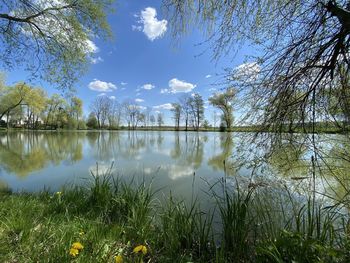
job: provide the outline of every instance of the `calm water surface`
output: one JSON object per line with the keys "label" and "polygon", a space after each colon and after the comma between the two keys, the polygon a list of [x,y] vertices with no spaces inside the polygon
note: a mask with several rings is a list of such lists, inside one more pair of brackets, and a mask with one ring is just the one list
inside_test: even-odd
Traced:
{"label": "calm water surface", "polygon": [[[246,178],[250,180],[253,168],[237,168],[236,163],[242,155],[242,148],[238,149],[237,145],[244,145],[244,137],[237,133],[190,132],[126,131],[111,132],[7,132],[0,133],[0,185],[9,187],[14,191],[38,191],[46,188],[55,191],[68,184],[84,184],[91,179],[91,173],[102,175],[113,164],[113,175],[122,177],[127,180],[133,179],[140,182],[144,181],[151,182],[155,188],[165,192],[186,197],[203,192],[208,184],[212,184],[225,176],[232,178]],[[289,144],[279,148],[270,158],[271,163],[262,167],[261,171],[268,170],[265,174],[277,173],[279,177],[290,179],[296,176],[308,176],[309,170],[308,152],[300,148],[293,147]],[[243,150],[247,153],[255,151],[256,147],[248,144]],[[324,185],[320,180],[319,186],[324,192]],[[299,181],[288,180],[292,183],[300,185]],[[242,160],[249,164],[249,158]],[[330,153],[334,151],[332,145]],[[308,187],[307,182],[303,185]]]}
{"label": "calm water surface", "polygon": [[[214,181],[224,176],[224,160],[231,159],[234,149],[234,139],[232,134],[214,133],[138,131],[119,131],[115,132],[20,132],[0,133],[0,181],[2,185],[6,185],[15,191],[37,191],[47,187],[54,191],[67,184],[84,184],[87,179],[91,179],[91,172],[95,174],[103,174],[113,164],[113,173],[126,178],[133,178],[137,181],[152,181],[155,187],[164,188],[177,194],[187,195],[192,191],[194,182],[196,189],[207,182]],[[227,173],[232,174],[232,168],[227,168]]]}

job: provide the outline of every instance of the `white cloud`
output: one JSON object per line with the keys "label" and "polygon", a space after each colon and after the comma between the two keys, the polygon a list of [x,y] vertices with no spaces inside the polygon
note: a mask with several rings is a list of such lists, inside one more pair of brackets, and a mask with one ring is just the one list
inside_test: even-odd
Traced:
{"label": "white cloud", "polygon": [[240,65],[235,68],[235,72],[234,76],[235,78],[244,79],[247,81],[252,81],[256,80],[259,74],[261,69],[258,63],[256,62],[249,62]]}
{"label": "white cloud", "polygon": [[96,96],[106,96],[106,93],[101,93]]}
{"label": "white cloud", "polygon": [[191,167],[176,165],[171,165],[167,167],[168,172],[170,179],[175,180],[186,177],[192,176],[194,172],[194,168],[190,166]]}
{"label": "white cloud", "polygon": [[94,42],[88,39],[87,39],[85,43],[85,49],[86,53],[98,53],[99,51],[99,49]]}
{"label": "white cloud", "polygon": [[209,74],[204,77],[206,78],[211,78],[213,76]]}
{"label": "white cloud", "polygon": [[137,97],[141,95],[140,91],[139,93],[138,91],[136,94]]}
{"label": "white cloud", "polygon": [[179,93],[183,92],[187,93],[192,91],[192,90],[197,86],[191,83],[186,82],[182,80],[178,80],[177,78],[174,78],[169,81],[169,86],[170,90],[168,90],[168,92],[173,93]]}
{"label": "white cloud", "polygon": [[111,100],[115,100],[117,98],[115,96],[111,96],[109,97]]}
{"label": "white cloud", "polygon": [[142,31],[142,26],[140,26],[132,25],[132,30],[135,31]]}
{"label": "white cloud", "polygon": [[119,83],[123,86],[127,85],[129,83],[123,82]]}
{"label": "white cloud", "polygon": [[135,102],[139,103],[144,102],[144,99],[140,99],[138,98],[134,100],[136,101]]}
{"label": "white cloud", "polygon": [[145,84],[141,86],[141,89],[147,90],[151,90],[155,88],[156,87],[152,84],[148,84],[150,83],[146,84]]}
{"label": "white cloud", "polygon": [[158,20],[156,16],[157,16],[157,12],[155,8],[149,7],[148,7],[141,11],[141,12],[138,23],[143,25],[143,29],[140,25],[137,26],[133,25],[131,29],[141,31],[146,35],[148,39],[152,41],[158,38],[161,38],[167,30],[167,20],[163,19],[164,20]]}
{"label": "white cloud", "polygon": [[91,63],[94,64],[98,64],[99,62],[103,62],[104,61],[100,56],[96,58],[91,58]]}
{"label": "white cloud", "polygon": [[218,89],[214,88],[210,88],[209,91],[216,91]]}
{"label": "white cloud", "polygon": [[166,103],[161,105],[155,106],[153,106],[153,109],[158,110],[169,110],[173,109],[173,107],[171,103]]}
{"label": "white cloud", "polygon": [[169,89],[161,89],[160,93],[162,94],[166,94],[169,93]]}
{"label": "white cloud", "polygon": [[99,79],[94,79],[94,81],[90,82],[88,86],[89,88],[89,89],[100,92],[110,92],[117,89],[116,85],[110,82],[106,82],[98,80]]}

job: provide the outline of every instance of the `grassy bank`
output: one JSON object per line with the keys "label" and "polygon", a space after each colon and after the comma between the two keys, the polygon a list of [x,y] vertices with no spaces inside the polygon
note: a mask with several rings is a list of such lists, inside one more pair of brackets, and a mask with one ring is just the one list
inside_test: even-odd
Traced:
{"label": "grassy bank", "polygon": [[214,211],[204,212],[197,201],[190,204],[169,197],[164,203],[157,200],[152,189],[144,184],[135,185],[113,180],[108,176],[95,177],[89,186],[64,189],[56,194],[45,191],[35,194],[22,193],[14,194],[9,191],[2,191],[0,207],[0,262],[350,262],[348,215],[341,214],[335,207],[325,208],[309,199],[297,202],[288,191],[277,195],[276,191],[251,185],[246,190],[219,184],[213,188],[225,190],[212,192],[211,197],[216,206]]}

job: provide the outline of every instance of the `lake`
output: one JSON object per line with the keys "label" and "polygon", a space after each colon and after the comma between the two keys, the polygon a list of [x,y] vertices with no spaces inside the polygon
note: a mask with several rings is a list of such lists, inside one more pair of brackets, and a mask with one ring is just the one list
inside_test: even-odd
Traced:
{"label": "lake", "polygon": [[[184,198],[190,198],[195,194],[203,195],[208,186],[225,177],[250,183],[260,183],[262,179],[272,182],[282,182],[291,189],[310,189],[310,153],[307,148],[299,147],[289,143],[283,143],[268,156],[269,163],[254,157],[257,152],[267,151],[267,148],[259,148],[257,144],[247,143],[246,134],[240,133],[152,131],[134,131],[96,132],[92,131],[72,132],[24,132],[0,132],[0,185],[7,186],[14,191],[22,191],[35,192],[45,188],[56,191],[67,185],[77,185],[86,184],[92,178],[91,174],[98,176],[105,174],[110,168],[114,175],[136,182],[152,182],[154,189],[162,189],[162,193],[171,193]],[[333,195],[345,190],[339,190],[339,182],[331,176],[317,178],[316,187],[319,192],[329,192]],[[321,145],[330,152],[335,153],[342,143],[329,145],[323,141]],[[339,165],[339,157],[336,164],[338,171],[341,167],[346,176],[350,171],[348,163]],[[341,182],[348,186],[348,177],[342,177]],[[322,139],[328,142],[327,138],[323,135]]]}

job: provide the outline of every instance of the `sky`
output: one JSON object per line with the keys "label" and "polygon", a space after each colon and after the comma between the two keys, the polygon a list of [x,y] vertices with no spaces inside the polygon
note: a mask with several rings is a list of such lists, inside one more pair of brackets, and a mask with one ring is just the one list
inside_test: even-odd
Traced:
{"label": "sky", "polygon": [[[96,97],[105,95],[120,102],[131,100],[143,107],[151,107],[154,113],[163,112],[165,119],[165,124],[173,124],[169,105],[186,93],[190,94],[197,92],[202,95],[206,103],[205,116],[211,123],[214,109],[208,104],[207,100],[214,92],[223,88],[217,85],[223,73],[225,68],[234,68],[245,62],[245,56],[252,54],[253,50],[248,47],[243,47],[234,55],[224,56],[217,61],[213,61],[209,44],[203,43],[206,37],[195,29],[175,43],[170,32],[169,23],[164,17],[161,11],[161,1],[150,0],[142,1],[132,1],[120,0],[114,4],[116,12],[107,17],[114,36],[112,41],[104,41],[98,38],[92,39],[95,46],[93,56],[89,70],[79,81],[75,87],[77,96],[83,100],[85,117],[89,114],[89,106]],[[26,80],[28,73],[19,70],[6,73],[8,84]],[[40,85],[50,94],[61,92],[48,84],[39,81],[31,85]]]}

